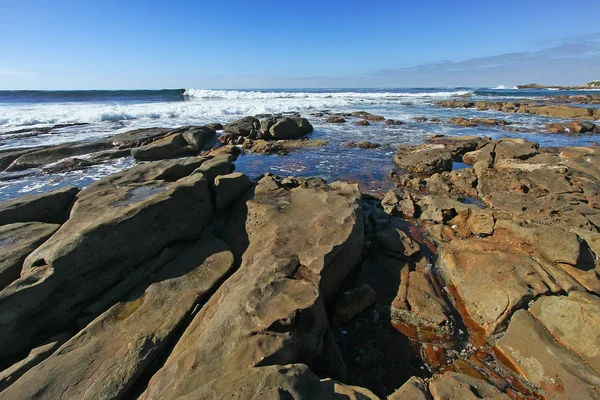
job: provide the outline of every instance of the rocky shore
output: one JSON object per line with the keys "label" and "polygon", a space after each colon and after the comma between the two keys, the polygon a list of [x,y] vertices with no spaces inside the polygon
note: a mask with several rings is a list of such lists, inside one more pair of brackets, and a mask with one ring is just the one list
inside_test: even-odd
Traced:
{"label": "rocky shore", "polygon": [[[600,149],[596,147],[543,147],[525,139],[434,135],[421,145],[398,145],[388,177],[394,188],[376,195],[361,193],[358,184],[267,174],[252,178],[234,170],[239,152],[278,154],[325,144],[308,136],[314,129],[308,120],[294,113],[248,117],[223,125],[188,126],[176,129],[151,128],[127,132],[99,141],[0,152],[0,164],[9,174],[47,167],[67,172],[115,157],[132,156],[138,164],[81,188],[68,187],[0,202],[0,399],[437,399],[600,399]],[[314,115],[333,124],[408,124],[357,110],[353,113]],[[472,106],[509,112],[547,113],[535,105],[479,104],[454,100],[440,105],[450,107]],[[502,119],[483,119],[447,122],[504,127]],[[378,143],[347,142],[347,148],[377,149]]]}

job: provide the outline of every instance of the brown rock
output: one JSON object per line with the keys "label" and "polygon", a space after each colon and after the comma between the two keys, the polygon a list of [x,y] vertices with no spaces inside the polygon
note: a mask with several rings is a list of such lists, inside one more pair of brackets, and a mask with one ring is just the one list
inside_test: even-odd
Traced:
{"label": "brown rock", "polygon": [[567,296],[544,296],[535,301],[528,310],[552,335],[557,342],[574,352],[586,362],[596,373],[600,374],[600,329],[600,298],[584,292],[573,291]]}
{"label": "brown rock", "polygon": [[427,139],[426,142],[432,144],[443,145],[446,149],[452,153],[453,158],[460,159],[465,153],[477,150],[491,143],[490,139],[467,135],[463,136],[451,136],[437,135]]}
{"label": "brown rock", "polygon": [[331,123],[345,123],[346,121],[344,117],[338,116],[331,116],[326,119],[326,122]]}
{"label": "brown rock", "polygon": [[259,365],[282,364],[313,359],[321,353],[324,337],[329,329],[323,299],[328,298],[354,265],[360,260],[363,230],[358,186],[339,183],[313,189],[302,187],[287,190],[271,176],[265,176],[256,187],[254,197],[232,211],[229,221],[222,232],[238,257],[244,249],[240,267],[219,289],[196,316],[171,353],[165,364],[153,377],[141,398],[178,398],[186,395],[191,396],[203,384],[224,375]]}
{"label": "brown rock", "polygon": [[497,143],[494,150],[495,152],[495,161],[506,159],[520,159],[524,160],[538,154],[539,144],[534,142],[529,142],[523,139],[504,138]]}
{"label": "brown rock", "polygon": [[462,127],[474,127],[478,125],[478,123],[474,121],[461,117],[453,117],[449,118],[448,123]]}
{"label": "brown rock", "polygon": [[197,153],[195,146],[189,145],[182,133],[176,133],[155,141],[147,145],[132,149],[131,152],[132,156],[137,160],[144,161],[152,161],[164,159],[181,157]]}
{"label": "brown rock", "polygon": [[548,131],[552,133],[562,133],[566,132],[566,128],[562,125],[557,123],[550,123],[545,126]]}
{"label": "brown rock", "polygon": [[120,148],[126,148],[137,147],[149,144],[154,141],[166,135],[166,134],[172,130],[165,128],[143,128],[114,135],[109,138],[109,141],[112,146],[117,146]]}
{"label": "brown rock", "polygon": [[25,195],[11,200],[0,203],[0,225],[22,222],[35,221],[53,223],[61,223],[66,220],[79,189],[73,186],[56,189],[47,193]]}
{"label": "brown rock", "polygon": [[405,122],[398,120],[389,119],[385,120],[386,125],[395,126],[401,125],[405,124]]}
{"label": "brown rock", "polygon": [[74,158],[70,158],[47,166],[42,169],[44,173],[52,174],[85,169],[95,164],[90,161],[82,159]]}
{"label": "brown rock", "polygon": [[225,125],[223,128],[224,132],[233,134],[245,137],[249,136],[252,130],[256,130],[260,129],[260,121],[254,117],[248,116]]}
{"label": "brown rock", "polygon": [[373,149],[381,147],[381,145],[377,143],[368,142],[364,141],[362,141],[357,144],[358,148],[365,149]]}
{"label": "brown rock", "polygon": [[245,175],[238,172],[217,176],[214,181],[214,186],[216,210],[218,213],[222,213],[228,210],[254,183]]}
{"label": "brown rock", "polygon": [[198,151],[203,149],[206,147],[212,147],[216,139],[216,130],[205,126],[206,127],[194,127],[187,130],[182,133],[183,138],[194,150]]}
{"label": "brown rock", "polygon": [[429,176],[440,172],[452,170],[452,154],[442,145],[422,145],[413,150],[400,148],[394,156],[393,160],[397,167],[401,168],[405,171],[419,175]]}
{"label": "brown rock", "polygon": [[578,134],[583,133],[598,133],[598,127],[594,123],[587,121],[573,121],[566,125],[570,133],[574,133]]}
{"label": "brown rock", "polygon": [[592,117],[593,113],[593,109],[590,109],[582,107],[577,107],[562,105],[547,105],[545,106],[541,106],[536,108],[536,114],[543,115],[560,118],[573,118],[588,117]]}
{"label": "brown rock", "polygon": [[416,377],[412,377],[398,389],[388,397],[388,400],[431,400],[431,398],[426,385],[424,381],[420,378]]}
{"label": "brown rock", "polygon": [[307,134],[313,132],[313,128],[306,118],[294,117],[284,117],[278,119],[269,129],[270,136],[274,139],[277,140],[300,139]]}
{"label": "brown rock", "polygon": [[391,306],[391,320],[394,327],[405,335],[421,344],[431,343],[445,347],[452,347],[453,341],[454,325],[450,307],[442,297],[440,288],[435,277],[428,270],[408,272],[408,267],[403,272],[398,293]]}
{"label": "brown rock", "polygon": [[419,218],[425,221],[432,221],[438,223],[448,223],[451,225],[459,224],[464,226],[471,233],[475,235],[490,235],[494,232],[495,218],[492,212],[478,207],[472,204],[465,204],[454,200],[433,196],[423,196],[418,204],[422,212]]}
{"label": "brown rock", "polygon": [[477,150],[471,151],[464,154],[463,158],[463,162],[470,165],[473,165],[480,161],[482,161],[488,165],[493,164],[495,155],[495,151],[496,143],[490,143]]}
{"label": "brown rock", "polygon": [[413,218],[416,214],[415,204],[412,196],[406,189],[403,193],[399,193],[396,189],[387,193],[381,203],[385,212],[392,216],[397,216],[407,218]]}
{"label": "brown rock", "polygon": [[[0,338],[0,353],[7,357],[26,350],[36,341],[46,339],[42,335],[51,335],[61,330],[79,316],[87,302],[110,288],[140,264],[154,256],[164,247],[172,242],[197,238],[212,217],[211,195],[207,178],[199,173],[174,181],[153,181],[137,184],[114,186],[119,179],[113,176],[81,192],[72,210],[70,219],[48,240],[26,258],[20,277],[0,293],[0,324],[3,334]],[[120,177],[122,182],[127,182],[125,171]],[[129,172],[129,179],[133,179],[133,173]],[[152,167],[146,167],[146,172],[150,172]]]}
{"label": "brown rock", "polygon": [[111,148],[110,142],[103,140],[86,143],[70,143],[53,146],[25,153],[14,160],[5,170],[8,171],[20,171],[31,168],[37,168],[45,165],[54,163],[66,158],[93,153]]}
{"label": "brown rock", "polygon": [[477,379],[464,374],[460,374],[452,372],[448,372],[434,377],[429,384],[429,389],[434,400],[456,399],[467,400],[487,399],[494,400],[508,400],[509,398],[492,385],[482,380]]}
{"label": "brown rock", "polygon": [[47,358],[59,347],[71,337],[67,334],[60,334],[48,340],[48,342],[31,350],[27,357],[0,372],[0,392],[1,392],[16,381],[29,370]]}
{"label": "brown rock", "polygon": [[87,399],[124,397],[130,387],[166,344],[166,340],[192,311],[193,307],[222,279],[233,266],[233,256],[225,243],[206,234],[196,243],[188,248],[154,275],[151,280],[134,292],[127,301],[116,304],[71,339],[56,352],[24,375],[2,394],[11,398],[58,398],[62,397]]}
{"label": "brown rock", "polygon": [[[513,311],[536,296],[550,291],[546,282],[550,280],[545,274],[541,276],[537,273],[544,270],[533,260],[530,254],[510,244],[511,237],[506,238],[497,233],[491,237],[480,239],[467,239],[460,241],[453,241],[438,248],[440,255],[438,266],[446,282],[453,288],[451,292],[457,304],[465,304],[458,307],[467,323],[474,330],[488,336],[496,332],[508,322]],[[556,291],[561,289],[557,286]]]}
{"label": "brown rock", "polygon": [[419,244],[416,242],[400,229],[396,228],[388,228],[377,233],[377,242],[383,250],[390,253],[395,256],[398,256],[402,258],[409,258],[419,253],[420,249]]}
{"label": "brown rock", "polygon": [[17,223],[0,226],[0,291],[12,282],[20,277],[22,265],[26,257],[56,231],[60,225],[37,222],[27,222],[25,223]]}
{"label": "brown rock", "polygon": [[600,385],[600,376],[572,352],[555,342],[551,334],[525,310],[520,310],[515,313],[505,334],[496,344],[496,348],[512,369],[522,376],[532,384],[542,389],[546,398],[554,398],[593,399],[598,397],[598,389]]}
{"label": "brown rock", "polygon": [[343,324],[349,322],[361,313],[374,305],[377,301],[377,294],[367,283],[360,286],[341,293],[335,305],[333,323],[336,324]]}
{"label": "brown rock", "polygon": [[284,366],[280,365],[264,366],[244,369],[227,374],[208,382],[198,382],[198,388],[187,395],[177,398],[183,400],[211,399],[218,400],[271,400],[294,399],[345,400],[380,400],[373,393],[366,389],[343,384],[329,379],[320,380],[305,364],[290,364]]}

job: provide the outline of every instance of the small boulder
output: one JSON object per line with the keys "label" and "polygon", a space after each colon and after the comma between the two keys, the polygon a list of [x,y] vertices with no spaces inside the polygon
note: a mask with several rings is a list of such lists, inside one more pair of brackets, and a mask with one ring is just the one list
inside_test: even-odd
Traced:
{"label": "small boulder", "polygon": [[474,121],[461,117],[453,117],[448,120],[448,123],[458,126],[463,127],[474,127],[478,125],[478,123]]}
{"label": "small boulder", "polygon": [[331,116],[326,119],[327,124],[328,123],[345,123],[346,121],[344,117],[338,116]]}
{"label": "small boulder", "polygon": [[374,305],[377,301],[377,294],[367,283],[342,293],[336,303],[335,308],[333,322],[337,325],[349,322],[365,310]]}
{"label": "small boulder", "polygon": [[564,127],[563,125],[556,123],[550,123],[545,126],[546,130],[552,133],[565,133],[566,131],[565,125]]}
{"label": "small boulder", "polygon": [[195,150],[199,151],[203,149],[208,146],[209,147],[213,144],[216,138],[216,130],[206,127],[195,127],[183,132],[183,137],[186,142]]}
{"label": "small boulder", "polygon": [[396,126],[406,124],[403,121],[391,119],[388,119],[384,121],[386,125]]}
{"label": "small boulder", "polygon": [[364,141],[362,141],[357,144],[358,148],[365,149],[372,149],[379,148],[381,145],[377,143],[375,143]]}
{"label": "small boulder", "polygon": [[284,117],[278,119],[269,129],[270,136],[276,140],[282,140],[297,139],[301,138],[307,134],[313,132],[313,128],[309,121],[305,118],[297,117]]}
{"label": "small boulder", "polygon": [[26,222],[24,223],[17,223],[0,226],[0,291],[12,282],[20,277],[21,269],[24,261],[27,256],[48,238],[57,231],[60,225],[37,222]]}
{"label": "small boulder", "polygon": [[176,158],[191,155],[198,152],[184,139],[183,133],[176,133],[156,141],[148,145],[132,149],[131,154],[136,160],[143,161],[152,161],[172,158]]}
{"label": "small boulder", "polygon": [[577,133],[575,134],[584,133],[598,133],[598,127],[594,123],[587,121],[573,121],[566,125],[570,133]]}
{"label": "small boulder", "polygon": [[223,128],[224,132],[234,134],[245,137],[249,136],[252,130],[256,130],[260,129],[260,121],[256,118],[251,116],[247,116],[239,120],[237,120],[225,125]]}
{"label": "small boulder", "polygon": [[534,156],[534,155],[538,154],[539,144],[535,142],[530,142],[524,139],[504,138],[497,143],[495,149],[495,161],[506,159],[519,159],[524,160]]}
{"label": "small boulder", "polygon": [[452,170],[452,157],[451,152],[446,149],[445,146],[437,145],[423,145],[412,151],[406,152],[406,148],[400,148],[394,156],[393,160],[396,165],[406,171],[413,174],[428,176],[438,173]]}
{"label": "small boulder", "polygon": [[377,235],[377,242],[386,253],[399,256],[402,258],[409,258],[419,253],[420,252],[420,248],[419,244],[409,237],[406,233],[399,229],[395,228],[389,228],[379,232]]}
{"label": "small boulder", "polygon": [[223,130],[224,128],[222,124],[220,123],[211,123],[204,125],[207,128],[217,131]]}

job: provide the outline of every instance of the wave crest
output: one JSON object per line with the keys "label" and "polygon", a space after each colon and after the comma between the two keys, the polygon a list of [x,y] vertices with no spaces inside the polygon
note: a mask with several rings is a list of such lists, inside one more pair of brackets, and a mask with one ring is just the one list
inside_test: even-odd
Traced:
{"label": "wave crest", "polygon": [[351,99],[395,99],[425,97],[423,98],[434,97],[463,96],[468,95],[474,92],[466,90],[423,92],[371,92],[349,91],[329,92],[331,91],[315,92],[297,92],[275,91],[254,91],[195,89],[191,88],[184,91],[184,96],[189,98],[202,99],[219,99],[242,100],[279,99],[306,99],[313,98],[317,99],[328,98]]}

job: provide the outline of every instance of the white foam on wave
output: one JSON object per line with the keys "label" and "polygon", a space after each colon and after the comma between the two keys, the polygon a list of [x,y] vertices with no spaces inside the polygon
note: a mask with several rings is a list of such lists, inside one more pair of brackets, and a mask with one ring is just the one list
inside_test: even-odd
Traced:
{"label": "white foam on wave", "polygon": [[24,127],[46,126],[57,124],[82,123],[98,124],[134,121],[142,125],[161,123],[166,126],[183,122],[223,122],[239,116],[268,113],[295,112],[307,113],[313,110],[334,109],[357,109],[364,105],[399,104],[404,98],[411,102],[422,103],[431,102],[430,98],[448,97],[470,94],[470,91],[440,91],[425,93],[362,92],[276,92],[187,89],[187,96],[197,101],[166,102],[131,104],[100,103],[54,104],[43,103],[23,105],[10,105],[3,108],[0,117],[0,133]]}
{"label": "white foam on wave", "polygon": [[515,86],[510,87],[503,85],[497,85],[499,86],[492,88],[495,90],[514,90],[519,89]]}
{"label": "white foam on wave", "polygon": [[453,91],[423,92],[411,93],[413,92],[360,92],[356,91],[322,92],[300,92],[266,91],[249,91],[196,89],[190,88],[185,90],[184,95],[192,98],[201,99],[219,99],[242,100],[273,99],[317,99],[322,98],[361,99],[376,99],[380,100],[387,99],[425,97],[441,97],[458,96],[472,94],[472,91],[465,90]]}

